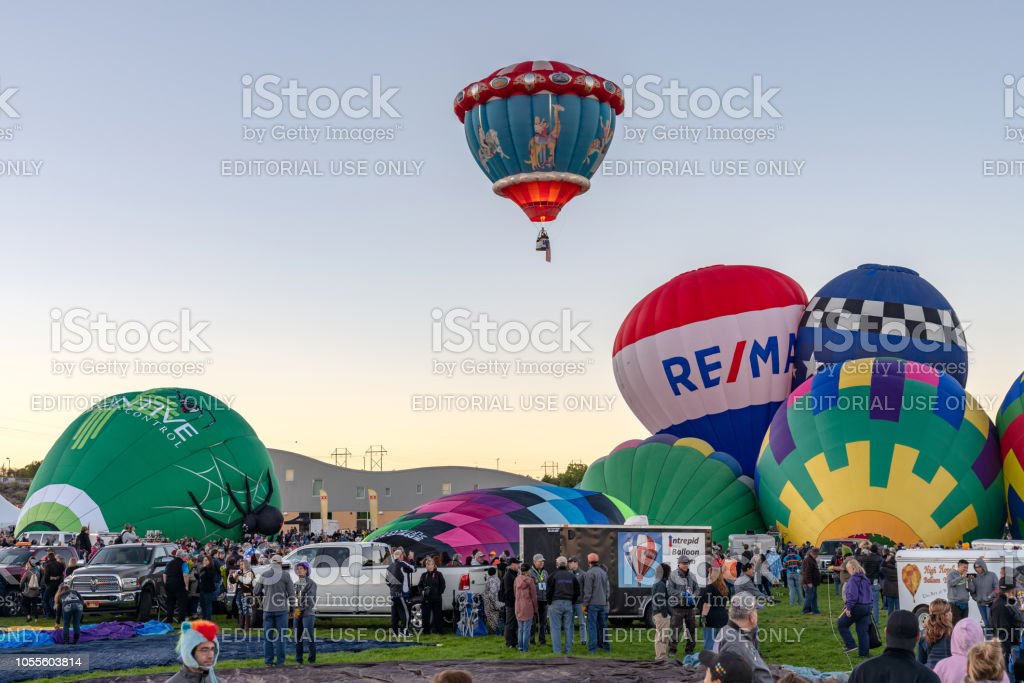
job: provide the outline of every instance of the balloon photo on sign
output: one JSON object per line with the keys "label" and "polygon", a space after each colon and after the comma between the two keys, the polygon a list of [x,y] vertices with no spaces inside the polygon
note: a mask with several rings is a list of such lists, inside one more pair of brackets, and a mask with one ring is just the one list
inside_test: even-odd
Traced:
{"label": "balloon photo on sign", "polygon": [[618,584],[620,588],[633,587],[649,587],[655,583],[655,569],[661,556],[661,542],[657,537],[641,532],[620,532],[618,539],[618,557],[619,561]]}

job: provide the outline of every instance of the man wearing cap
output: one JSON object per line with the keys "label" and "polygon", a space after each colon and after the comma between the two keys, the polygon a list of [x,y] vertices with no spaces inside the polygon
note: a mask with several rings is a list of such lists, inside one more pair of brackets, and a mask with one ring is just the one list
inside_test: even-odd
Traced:
{"label": "man wearing cap", "polygon": [[412,552],[406,553],[402,547],[395,547],[392,553],[393,562],[388,566],[385,577],[388,585],[392,602],[391,617],[391,629],[394,635],[401,636],[406,634],[409,626],[409,616],[408,601],[410,594],[410,587],[409,578],[416,570],[413,564],[414,556]]}
{"label": "man wearing cap", "polygon": [[610,651],[610,645],[606,640],[607,615],[610,593],[610,582],[606,571],[599,563],[599,556],[595,553],[590,553],[587,557],[589,568],[584,575],[584,582],[583,587],[584,593],[582,602],[586,611],[588,631],[587,641],[588,647],[588,653],[593,654],[600,648],[606,651]]}
{"label": "man wearing cap", "polygon": [[729,653],[735,654],[749,664],[753,672],[753,677],[746,680],[756,683],[774,683],[774,679],[760,653],[756,633],[758,622],[757,600],[746,592],[733,596],[729,611],[729,621],[718,636],[718,652],[722,655]]}
{"label": "man wearing cap", "polygon": [[681,629],[685,629],[684,634],[687,641],[685,648],[685,654],[692,654],[695,649],[695,631],[696,627],[695,614],[696,598],[699,588],[696,578],[690,570],[690,557],[681,554],[677,562],[677,569],[671,573],[668,582],[670,595],[671,617],[671,640],[669,646],[669,653],[673,655],[677,652]]}
{"label": "man wearing cap", "polygon": [[264,657],[266,666],[283,665],[285,661],[285,643],[288,626],[288,615],[290,603],[295,593],[294,585],[290,572],[283,569],[281,556],[276,554],[271,557],[271,570],[262,573],[257,577],[254,588],[254,595],[262,598],[264,645]]}
{"label": "man wearing cap", "polygon": [[736,653],[728,652],[720,654],[709,650],[703,650],[699,656],[700,664],[706,667],[705,683],[748,683],[753,680],[753,671],[749,663]]}
{"label": "man wearing cap", "polygon": [[574,605],[574,613],[579,625],[580,641],[580,645],[585,645],[587,630],[582,601],[583,591],[583,571],[580,570],[577,556],[570,556],[567,562],[568,570],[572,572],[578,584],[580,597]]}
{"label": "man wearing cap", "polygon": [[175,622],[184,622],[186,618],[188,609],[188,591],[187,582],[189,577],[187,564],[184,559],[187,555],[184,550],[179,549],[173,553],[173,558],[164,569],[164,580],[168,614]]}
{"label": "man wearing cap", "polygon": [[860,663],[853,671],[849,679],[849,683],[940,683],[939,677],[924,664],[917,661],[914,652],[919,636],[919,627],[917,618],[910,612],[905,610],[897,610],[889,617],[886,628],[886,648],[883,654]]}
{"label": "man wearing cap", "polygon": [[214,622],[197,620],[192,622],[186,621],[182,623],[180,636],[176,648],[183,665],[179,671],[165,683],[217,683],[217,678],[213,670],[219,654],[219,646],[217,642],[218,628]]}
{"label": "man wearing cap", "polygon": [[533,566],[528,570],[536,583],[538,606],[538,611],[533,623],[533,630],[531,634],[531,642],[535,644],[546,645],[546,640],[548,601],[548,584],[549,576],[545,566],[545,557],[539,553],[533,556]]}
{"label": "man wearing cap", "polygon": [[517,631],[518,627],[515,612],[515,580],[518,576],[520,567],[520,559],[513,557],[507,560],[508,566],[502,579],[501,592],[501,599],[504,604],[505,636],[506,648],[513,649],[518,647]]}
{"label": "man wearing cap", "polygon": [[554,654],[563,654],[562,642],[563,632],[565,637],[564,652],[567,656],[572,654],[573,636],[573,605],[579,600],[580,594],[579,586],[574,575],[567,568],[567,557],[559,556],[556,560],[556,571],[549,577],[546,596],[549,607],[548,611],[550,619],[553,650]]}

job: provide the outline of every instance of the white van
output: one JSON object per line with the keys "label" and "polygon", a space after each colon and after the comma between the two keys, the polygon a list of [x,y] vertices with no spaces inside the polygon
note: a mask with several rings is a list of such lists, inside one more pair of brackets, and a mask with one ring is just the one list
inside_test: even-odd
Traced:
{"label": "white van", "polygon": [[778,544],[776,538],[769,534],[731,534],[729,537],[729,545],[727,550],[727,554],[734,557],[741,555],[744,549],[743,546],[747,545],[751,551],[762,554],[766,553],[772,547],[778,548]]}
{"label": "white van", "polygon": [[[896,554],[900,609],[911,611],[923,622],[931,601],[938,598],[946,599],[948,594],[946,580],[950,572],[955,569],[959,560],[964,559],[970,563],[969,572],[974,573],[974,562],[979,558],[983,558],[989,571],[994,572],[998,579],[1003,569],[1011,579],[1015,568],[1024,564],[1024,550],[1005,550],[1001,547],[996,549],[947,550],[943,549],[909,549],[900,551]],[[969,617],[981,620],[976,601],[971,600],[969,604]]]}
{"label": "white van", "polygon": [[971,548],[979,550],[1002,550],[1006,551],[1019,550],[1024,550],[1024,541],[1018,540],[996,539],[980,539],[971,542]]}
{"label": "white van", "polygon": [[73,532],[49,531],[31,531],[20,534],[16,540],[17,543],[26,544],[33,546],[55,546],[74,545],[77,538],[77,534]]}

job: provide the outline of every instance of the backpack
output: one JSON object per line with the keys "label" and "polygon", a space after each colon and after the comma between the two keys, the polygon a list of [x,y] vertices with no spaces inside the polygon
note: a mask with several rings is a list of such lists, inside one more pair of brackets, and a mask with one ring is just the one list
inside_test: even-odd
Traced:
{"label": "backpack", "polygon": [[120,533],[114,542],[114,544],[123,544],[124,542],[124,532]]}
{"label": "backpack", "polygon": [[27,588],[30,590],[39,590],[39,576],[37,572],[33,570],[28,581]]}

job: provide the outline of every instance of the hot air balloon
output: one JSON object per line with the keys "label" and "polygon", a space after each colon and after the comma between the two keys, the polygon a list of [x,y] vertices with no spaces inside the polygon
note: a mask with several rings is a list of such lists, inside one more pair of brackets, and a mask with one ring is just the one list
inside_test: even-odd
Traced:
{"label": "hot air balloon", "polygon": [[1011,534],[1016,539],[1024,538],[1024,471],[1024,373],[1014,381],[1004,399],[998,412],[996,421],[1003,460],[1003,473],[1005,484]]}
{"label": "hot air balloon", "polygon": [[764,267],[717,265],[681,274],[648,294],[628,313],[618,332],[613,349],[613,367],[619,389],[632,411],[650,431],[701,439],[720,451],[728,453],[739,461],[745,474],[753,476],[759,445],[776,410],[790,393],[797,325],[808,300],[800,286],[787,276]]}
{"label": "hot air balloon", "polygon": [[141,533],[157,529],[170,539],[189,537],[202,539],[228,537],[239,541],[245,532],[269,535],[279,532],[283,519],[278,488],[269,454],[248,423],[219,399],[199,391],[174,387],[115,395],[96,404],[73,421],[49,451],[32,482],[15,532],[39,530],[79,531],[85,525],[94,533],[120,529],[131,522]]}
{"label": "hot air balloon", "polygon": [[625,541],[623,545],[626,563],[634,574],[637,583],[642,582],[652,570],[657,562],[659,554],[658,542],[650,535],[641,533],[632,538]]}
{"label": "hot air balloon", "polygon": [[455,98],[454,111],[463,125],[470,150],[481,169],[493,183],[493,192],[514,201],[533,222],[541,223],[536,250],[546,252],[550,262],[550,239],[543,225],[556,219],[563,206],[590,187],[590,178],[599,167],[612,141],[616,115],[623,112],[623,93],[616,84],[570,64],[553,61],[526,61],[502,68],[460,90]]}
{"label": "hot air balloon", "polygon": [[581,489],[603,492],[626,504],[639,515],[646,515],[651,524],[712,526],[714,541],[727,545],[729,534],[744,533],[750,530],[761,531],[765,528],[758,509],[752,478],[743,475],[739,463],[728,454],[716,452],[706,443],[696,439],[678,439],[669,435],[657,435],[635,446],[627,446],[597,460],[587,470],[580,484]]}
{"label": "hot air balloon", "polygon": [[824,368],[797,388],[773,419],[758,461],[758,494],[764,521],[776,525],[788,540],[814,542],[866,533],[879,535],[903,544],[952,545],[963,540],[1000,537],[1005,519],[1002,473],[995,428],[983,410],[955,379],[930,365],[894,358],[856,359]]}
{"label": "hot air balloon", "polygon": [[634,513],[628,506],[600,493],[546,485],[529,485],[502,488],[473,490],[442,497],[426,503],[374,531],[364,539],[404,546],[421,556],[438,554],[452,557],[456,553],[466,556],[474,550],[519,553],[519,525],[524,524],[620,524]]}
{"label": "hot air balloon", "polygon": [[866,264],[837,276],[824,286],[812,297],[802,318],[797,336],[797,348],[793,387],[797,386],[824,364],[843,362],[850,359],[882,356],[903,358],[932,365],[944,371],[966,387],[968,366],[967,349],[963,327],[947,299],[933,286],[916,272],[904,267]]}

